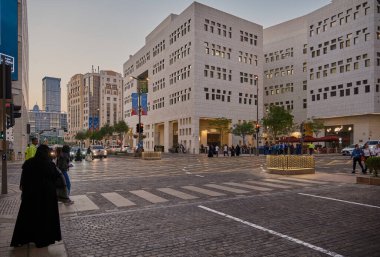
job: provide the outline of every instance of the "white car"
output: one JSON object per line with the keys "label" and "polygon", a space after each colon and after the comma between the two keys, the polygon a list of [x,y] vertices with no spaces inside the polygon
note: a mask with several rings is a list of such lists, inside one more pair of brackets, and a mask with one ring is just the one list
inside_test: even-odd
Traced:
{"label": "white car", "polygon": [[102,145],[91,145],[90,147],[92,154],[92,158],[107,158],[107,152]]}
{"label": "white car", "polygon": [[[346,147],[341,150],[342,155],[351,156],[352,153],[355,148],[355,144],[351,144],[353,145],[350,145]],[[362,148],[362,145],[359,145],[359,148]]]}
{"label": "white car", "polygon": [[370,151],[372,152],[375,148],[377,144],[380,144],[380,140],[369,140],[371,141],[367,141],[366,144],[368,144]]}

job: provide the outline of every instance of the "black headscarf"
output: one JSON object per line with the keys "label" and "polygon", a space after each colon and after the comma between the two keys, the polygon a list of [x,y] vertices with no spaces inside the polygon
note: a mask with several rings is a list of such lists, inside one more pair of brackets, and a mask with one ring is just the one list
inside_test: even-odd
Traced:
{"label": "black headscarf", "polygon": [[35,156],[35,159],[38,160],[49,160],[50,158],[50,148],[48,146],[44,145],[40,145],[37,149]]}

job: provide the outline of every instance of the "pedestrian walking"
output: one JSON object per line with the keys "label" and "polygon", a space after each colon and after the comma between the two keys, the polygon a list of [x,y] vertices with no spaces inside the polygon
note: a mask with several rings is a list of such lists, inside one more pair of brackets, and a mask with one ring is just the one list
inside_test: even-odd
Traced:
{"label": "pedestrian walking", "polygon": [[208,148],[208,157],[213,157],[213,152],[214,150],[212,144],[210,144]]}
{"label": "pedestrian walking", "polygon": [[35,243],[37,248],[45,247],[58,241],[62,240],[61,234],[58,205],[56,191],[56,181],[59,176],[54,164],[51,160],[49,155],[50,151],[49,147],[45,145],[41,145],[37,149],[35,156],[29,159],[23,163],[20,184],[20,188],[22,192],[21,199],[21,203],[16,222],[10,246],[14,247],[18,247],[28,243]]}
{"label": "pedestrian walking", "polygon": [[226,155],[229,156],[228,151],[228,147],[226,143],[223,147],[223,152],[225,157]]}
{"label": "pedestrian walking", "polygon": [[26,148],[25,155],[25,161],[35,156],[37,150],[38,140],[37,138],[32,138],[32,143]]}
{"label": "pedestrian walking", "polygon": [[231,145],[230,151],[231,153],[231,157],[234,156],[235,156],[235,149],[233,145]]}
{"label": "pedestrian walking", "polygon": [[219,147],[217,144],[215,147],[215,151],[216,157],[218,157],[219,151]]}
{"label": "pedestrian walking", "polygon": [[315,147],[315,146],[311,141],[308,145],[309,153],[311,155],[313,155]]}
{"label": "pedestrian walking", "polygon": [[239,156],[241,152],[241,148],[240,148],[239,144],[237,144],[235,149],[236,155],[237,156]]}
{"label": "pedestrian walking", "polygon": [[370,148],[369,147],[368,143],[365,143],[364,147],[363,148],[363,153],[364,159],[363,157],[364,167],[364,172],[366,173],[368,168],[366,164],[366,160],[370,157],[372,156],[372,152]]}
{"label": "pedestrian walking", "polygon": [[90,145],[87,149],[85,160],[88,161],[92,161],[92,152],[90,147]]}
{"label": "pedestrian walking", "polygon": [[378,144],[377,144],[373,151],[373,155],[375,156],[379,156],[380,158],[380,143]]}
{"label": "pedestrian walking", "polygon": [[361,162],[362,160],[363,152],[361,148],[360,150],[358,143],[357,145],[356,143],[355,148],[352,153],[351,157],[353,160],[353,169],[352,173],[355,173],[356,171],[356,163],[358,163],[362,170],[362,173],[365,174],[365,171],[363,166]]}
{"label": "pedestrian walking", "polygon": [[69,175],[68,176],[70,161],[70,148],[68,145],[64,145],[61,150],[59,156],[57,153],[57,159],[56,164],[57,166],[61,171],[65,178],[67,190],[68,190],[68,194],[70,195],[71,189],[71,183]]}

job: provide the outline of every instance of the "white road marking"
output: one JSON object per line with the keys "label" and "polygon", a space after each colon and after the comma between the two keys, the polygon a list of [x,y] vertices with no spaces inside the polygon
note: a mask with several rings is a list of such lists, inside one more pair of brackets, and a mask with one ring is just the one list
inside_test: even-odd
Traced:
{"label": "white road marking", "polygon": [[225,195],[225,194],[213,191],[206,189],[201,188],[193,186],[184,186],[181,188],[184,188],[188,190],[194,191],[199,193],[211,196],[221,196]]}
{"label": "white road marking", "polygon": [[188,199],[194,199],[198,198],[198,197],[182,192],[175,190],[171,188],[160,188],[156,189],[167,194],[183,199],[187,200]]}
{"label": "white road marking", "polygon": [[203,177],[205,176],[199,175],[194,175],[199,177]]}
{"label": "white road marking", "polygon": [[310,180],[306,179],[296,178],[284,178],[286,177],[280,179],[285,180],[287,180],[297,182],[302,182],[314,184],[327,184],[327,182],[319,181]]}
{"label": "white road marking", "polygon": [[85,195],[76,195],[74,196],[70,196],[70,199],[74,201],[74,204],[68,205],[61,204],[59,205],[59,209],[61,213],[67,213],[84,211],[95,210],[99,209],[100,208]]}
{"label": "white road marking", "polygon": [[111,202],[116,206],[119,207],[132,206],[136,205],[136,204],[120,195],[120,194],[112,192],[108,193],[102,193],[101,195]]}
{"label": "white road marking", "polygon": [[319,198],[330,200],[342,202],[347,203],[358,205],[374,208],[379,208],[380,210],[380,206],[371,205],[367,204],[365,204],[354,202],[338,199],[327,197],[320,196],[316,195],[301,193],[299,193],[297,194],[308,196]]}
{"label": "white road marking", "polygon": [[343,257],[343,255],[338,254],[334,252],[330,251],[314,245],[303,241],[299,239],[292,237],[286,235],[272,230],[252,223],[230,215],[217,211],[201,205],[198,206],[198,207],[210,212],[214,213],[219,215],[233,220],[249,226],[257,229],[280,237],[290,241],[304,246],[320,252],[330,256],[339,257]]}
{"label": "white road marking", "polygon": [[226,191],[240,194],[243,193],[248,193],[250,192],[245,190],[233,188],[219,185],[213,184],[206,184],[205,186],[213,188],[222,190]]}
{"label": "white road marking", "polygon": [[133,190],[135,191],[130,191],[131,193],[136,195],[152,203],[155,203],[165,202],[169,201],[165,199],[148,192],[144,190]]}
{"label": "white road marking", "polygon": [[246,182],[254,184],[258,184],[259,185],[272,187],[277,188],[288,189],[292,187],[284,185],[283,185],[266,182],[258,181],[246,181]]}
{"label": "white road marking", "polygon": [[264,179],[264,181],[266,181],[276,183],[286,184],[291,185],[299,186],[303,186],[307,187],[312,185],[309,184],[301,183],[298,182],[284,181],[281,179]]}
{"label": "white road marking", "polygon": [[222,184],[225,184],[233,186],[241,187],[250,189],[254,190],[263,191],[269,191],[273,190],[271,188],[267,188],[261,187],[250,185],[240,183],[230,182],[227,182]]}

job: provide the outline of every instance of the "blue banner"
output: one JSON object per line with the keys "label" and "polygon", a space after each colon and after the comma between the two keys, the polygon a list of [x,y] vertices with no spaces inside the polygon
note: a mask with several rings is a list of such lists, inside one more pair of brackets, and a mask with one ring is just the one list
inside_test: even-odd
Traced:
{"label": "blue banner", "polygon": [[91,129],[93,125],[93,120],[91,116],[89,118],[89,129]]}
{"label": "blue banner", "polygon": [[132,93],[131,98],[132,96],[132,111],[131,115],[133,116],[134,115],[138,115],[138,93]]}
{"label": "blue banner", "polygon": [[5,63],[11,66],[12,70],[12,80],[18,80],[18,0],[1,0],[0,3],[0,64],[4,58],[5,59]]}
{"label": "blue banner", "polygon": [[95,130],[99,129],[99,117],[95,116],[94,118],[93,116],[94,129],[97,129]]}
{"label": "blue banner", "polygon": [[141,114],[143,115],[147,115],[147,95],[148,94],[144,93],[142,94],[141,95]]}

